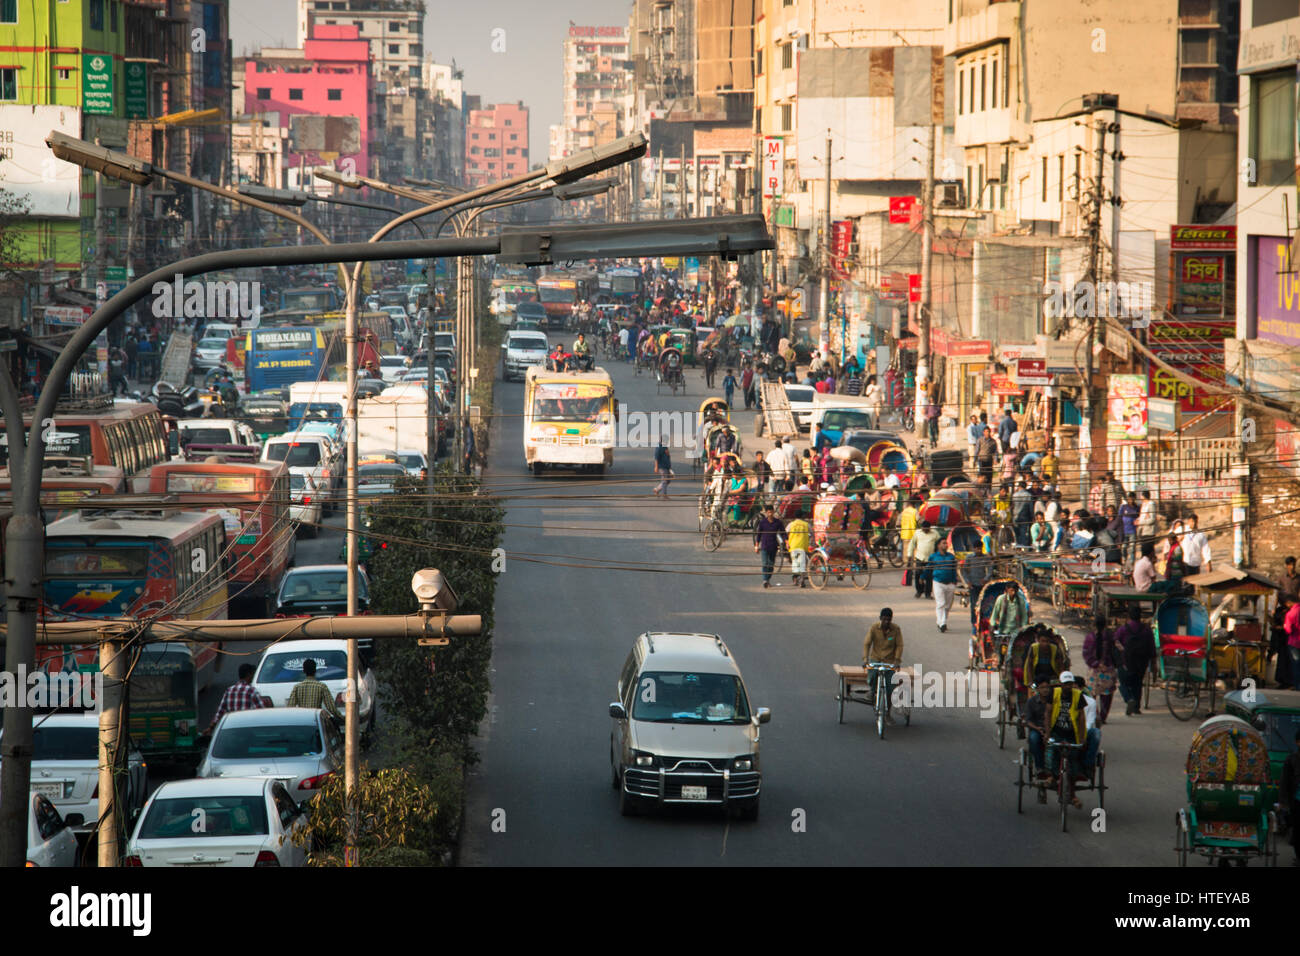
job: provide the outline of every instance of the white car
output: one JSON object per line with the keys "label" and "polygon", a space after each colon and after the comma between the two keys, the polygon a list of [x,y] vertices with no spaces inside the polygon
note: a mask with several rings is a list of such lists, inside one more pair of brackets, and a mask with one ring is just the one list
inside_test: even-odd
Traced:
{"label": "white car", "polygon": [[784,387],[789,405],[798,425],[801,430],[807,430],[811,428],[815,407],[814,397],[817,393],[812,386],[786,383]]}
{"label": "white car", "polygon": [[308,468],[291,468],[289,472],[290,488],[290,499],[289,512],[290,520],[298,524],[298,531],[303,537],[314,538],[318,536],[322,515],[322,502],[315,478],[315,472]]}
{"label": "white car", "polygon": [[379,368],[381,380],[387,384],[394,384],[407,369],[405,356],[397,355],[381,355]]}
{"label": "white car", "polygon": [[296,802],[304,803],[316,796],[329,778],[344,768],[344,742],[340,731],[320,708],[286,707],[234,711],[223,716],[198,767],[196,776],[203,778],[258,777],[279,780]]}
{"label": "white car", "polygon": [[[273,708],[285,707],[294,686],[303,679],[303,661],[309,657],[316,661],[316,679],[325,684],[334,695],[339,711],[343,712],[347,673],[347,641],[342,639],[312,639],[308,640],[286,640],[265,649],[253,678],[254,691]],[[364,653],[358,663],[358,713],[362,728],[368,732],[374,725],[377,681],[372,669],[367,666]],[[287,577],[286,582],[292,588],[293,575]]]}
{"label": "white car", "polygon": [[295,839],[306,827],[306,809],[295,802],[282,782],[273,778],[233,777],[169,781],[162,784],[150,798],[126,847],[126,867],[304,867],[307,851],[303,838]]}
{"label": "white car", "polygon": [[77,861],[78,844],[72,828],[65,822],[52,802],[40,793],[31,792],[29,803],[26,865],[30,867],[74,867]]}
{"label": "white car", "polygon": [[[99,818],[99,726],[97,713],[54,713],[36,718],[33,736],[33,757],[31,769],[31,790],[48,798],[61,813],[70,828],[89,830],[95,827]],[[128,748],[125,793],[127,812],[132,815],[143,805],[147,790],[147,768],[139,749],[132,742]]]}

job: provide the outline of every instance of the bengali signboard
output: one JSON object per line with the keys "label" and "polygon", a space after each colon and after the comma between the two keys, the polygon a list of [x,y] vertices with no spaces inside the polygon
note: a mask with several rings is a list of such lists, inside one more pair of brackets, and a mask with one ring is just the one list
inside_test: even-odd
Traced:
{"label": "bengali signboard", "polygon": [[1300,345],[1300,276],[1292,271],[1289,241],[1285,238],[1260,236],[1254,239],[1254,270],[1256,277],[1255,307],[1257,316],[1257,335],[1260,339],[1290,346]]}
{"label": "bengali signboard", "polygon": [[1148,384],[1146,375],[1112,374],[1108,380],[1108,417],[1107,438],[1108,444],[1146,443],[1148,431]]}

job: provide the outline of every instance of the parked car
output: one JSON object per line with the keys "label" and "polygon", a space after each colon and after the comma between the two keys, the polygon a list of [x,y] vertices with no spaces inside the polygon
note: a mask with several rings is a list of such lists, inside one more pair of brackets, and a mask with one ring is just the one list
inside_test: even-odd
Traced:
{"label": "parked car", "polygon": [[[342,736],[333,719],[321,708],[289,707],[282,706],[230,712],[224,715],[216,727],[195,775],[200,778],[255,777],[277,779],[296,802],[303,803],[315,797],[331,776],[342,769],[344,749]],[[302,654],[292,641],[287,646]],[[296,675],[302,679],[300,666]]]}
{"label": "parked car", "polygon": [[291,468],[289,476],[290,486],[290,495],[289,516],[291,521],[297,524],[297,531],[302,537],[313,538],[318,537],[322,514],[322,498],[318,491],[313,470],[308,468]]}
{"label": "parked car", "polygon": [[301,835],[306,826],[305,808],[295,802],[280,779],[259,777],[227,777],[165,781],[150,798],[128,842],[125,865],[129,867],[256,867],[305,866],[306,860],[305,838]]}
{"label": "parked car", "polygon": [[[70,827],[80,830],[93,829],[99,818],[99,739],[98,714],[79,713],[55,713],[39,718],[33,732],[33,753],[31,773],[31,790],[47,797],[59,810]],[[127,749],[124,794],[128,816],[133,816],[143,804],[146,794],[146,764],[138,748],[132,742]]]}
{"label": "parked car", "polygon": [[760,726],[771,719],[767,708],[751,710],[745,684],[733,656],[719,636],[699,633],[644,633],[636,639],[618,678],[609,713],[614,722],[610,742],[611,777],[623,816],[633,815],[644,805],[716,805],[750,820],[757,818],[760,794],[759,744]]}
{"label": "parked car", "polygon": [[[325,684],[335,696],[335,701],[342,712],[347,674],[347,641],[342,639],[313,639],[309,640],[287,640],[268,647],[263,653],[253,679],[254,689],[269,707],[276,709],[284,708],[294,685],[303,679],[303,661],[310,656],[316,663],[316,679]],[[364,649],[358,659],[358,715],[362,726],[368,731],[374,725],[377,680],[369,664],[369,645],[374,642],[363,640],[358,643]]]}

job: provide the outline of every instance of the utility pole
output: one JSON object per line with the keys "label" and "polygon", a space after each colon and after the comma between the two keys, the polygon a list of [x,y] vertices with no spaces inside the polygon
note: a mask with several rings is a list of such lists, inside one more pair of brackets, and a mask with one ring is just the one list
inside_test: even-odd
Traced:
{"label": "utility pole", "polygon": [[829,320],[830,297],[831,257],[832,150],[831,131],[828,127],[825,149],[825,179],[826,193],[824,207],[821,246],[821,270],[818,349],[825,358],[828,354],[830,325]]}
{"label": "utility pole", "polygon": [[[1080,456],[1079,477],[1081,498],[1086,502],[1089,488],[1089,473],[1092,443],[1091,438],[1094,404],[1094,393],[1092,382],[1094,367],[1093,344],[1097,333],[1095,292],[1099,273],[1101,222],[1104,187],[1103,175],[1107,126],[1102,120],[1096,126],[1098,141],[1095,160],[1096,170],[1093,185],[1093,207],[1089,225],[1089,252],[1088,281],[1094,293],[1092,298],[1094,305],[1087,321],[1087,335],[1084,343],[1085,359],[1085,370],[1083,386],[1084,398],[1084,412],[1079,445]],[[1087,429],[1086,445],[1082,433],[1083,429]]]}
{"label": "utility pole", "polygon": [[934,198],[935,188],[934,167],[936,143],[936,127],[931,123],[927,129],[925,172],[922,189],[921,285],[917,314],[918,322],[918,354],[915,382],[914,432],[917,438],[924,438],[927,432],[925,416],[926,397],[932,360],[931,350],[932,252],[934,225]]}

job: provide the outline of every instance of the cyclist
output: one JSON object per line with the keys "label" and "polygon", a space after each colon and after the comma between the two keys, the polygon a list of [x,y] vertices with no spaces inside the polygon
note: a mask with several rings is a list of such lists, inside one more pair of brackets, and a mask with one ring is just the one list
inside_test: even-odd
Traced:
{"label": "cyclist", "polygon": [[[863,648],[863,666],[868,667],[874,663],[890,664],[895,670],[902,664],[903,640],[900,628],[893,621],[893,613],[891,608],[881,608],[879,621],[871,626],[865,638]],[[892,691],[892,671],[871,671],[871,692],[873,697],[882,690],[879,686],[883,674],[883,692],[888,696]],[[892,714],[886,717],[886,724],[893,724]]]}

